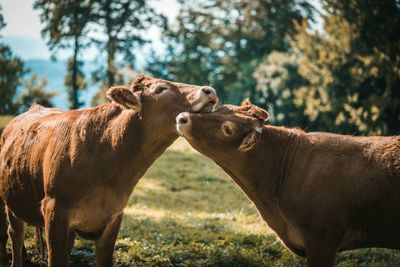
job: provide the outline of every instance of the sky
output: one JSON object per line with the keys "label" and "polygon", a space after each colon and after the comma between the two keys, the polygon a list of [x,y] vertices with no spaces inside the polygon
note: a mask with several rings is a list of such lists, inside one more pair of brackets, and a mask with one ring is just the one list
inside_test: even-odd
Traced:
{"label": "sky", "polygon": [[[37,59],[50,59],[50,53],[46,45],[46,41],[42,39],[40,31],[42,27],[39,17],[39,12],[33,9],[33,0],[0,0],[3,10],[3,15],[7,25],[0,33],[4,42],[10,45],[15,53],[24,60]],[[176,0],[153,0],[151,3],[157,11],[163,13],[171,21],[175,18],[179,10],[179,6]],[[158,50],[163,48],[160,38],[161,34],[159,29],[154,28],[149,30],[149,37],[152,41],[152,46]],[[93,60],[96,56],[96,51],[94,49],[87,51],[85,51],[84,60]],[[64,52],[58,55],[58,59],[65,59],[69,57],[68,52]]]}

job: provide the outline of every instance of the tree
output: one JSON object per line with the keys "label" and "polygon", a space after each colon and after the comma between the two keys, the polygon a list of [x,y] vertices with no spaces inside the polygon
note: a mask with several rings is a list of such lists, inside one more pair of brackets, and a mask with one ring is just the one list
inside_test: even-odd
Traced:
{"label": "tree", "polygon": [[280,52],[274,51],[265,57],[265,58],[257,67],[253,75],[257,82],[256,89],[258,102],[267,107],[267,109],[271,116],[270,123],[289,126],[304,126],[308,124],[308,118],[304,115],[304,111],[298,108],[295,104],[296,95],[298,88],[307,85],[307,81],[297,73],[299,67],[297,62],[298,56],[295,54],[287,52]]}
{"label": "tree", "polygon": [[164,58],[154,58],[149,61],[148,70],[153,73],[165,75],[165,68],[168,73],[168,78],[179,80],[190,83],[203,84],[210,83],[216,88],[221,99],[233,103],[239,103],[243,97],[249,97],[258,104],[255,91],[256,81],[253,76],[256,67],[265,56],[274,50],[285,51],[290,48],[288,36],[295,35],[295,21],[300,21],[305,18],[310,19],[312,15],[312,8],[305,1],[293,0],[262,0],[246,1],[208,0],[195,5],[188,1],[184,2],[178,17],[178,23],[170,26],[164,34],[164,42],[168,44],[168,49]]}
{"label": "tree", "polygon": [[14,97],[17,91],[17,87],[21,84],[21,80],[22,76],[26,73],[23,63],[18,57],[14,55],[9,46],[0,43],[0,89],[1,93],[0,102],[0,114],[15,114],[17,108],[14,102]]}
{"label": "tree", "polygon": [[18,97],[18,102],[21,112],[24,112],[29,109],[30,106],[35,103],[40,104],[47,107],[52,107],[51,98],[58,94],[54,92],[46,92],[45,89],[47,85],[46,78],[42,77],[38,84],[36,74],[33,74],[29,80],[24,81],[24,89]]}
{"label": "tree", "polygon": [[79,100],[79,91],[85,88],[85,83],[81,83],[84,78],[82,70],[83,63],[78,58],[83,49],[87,46],[89,41],[86,37],[88,33],[88,24],[91,20],[92,8],[93,0],[86,1],[74,0],[65,1],[59,0],[36,0],[33,7],[41,11],[40,17],[43,24],[42,34],[47,40],[48,45],[53,52],[61,49],[72,48],[73,52],[72,56],[68,61],[68,71],[67,75],[70,76],[65,78],[70,98],[72,109],[79,108],[82,104]]}
{"label": "tree", "polygon": [[292,48],[299,56],[297,62],[299,69],[298,73],[307,80],[307,84],[298,88],[295,93],[295,103],[299,110],[303,110],[309,121],[309,127],[315,129],[330,130],[353,134],[398,134],[400,130],[400,63],[400,5],[394,1],[385,1],[370,3],[362,0],[340,1],[330,0],[325,3],[324,28],[323,34],[319,34],[310,30],[306,22],[298,25],[299,32],[293,39]]}
{"label": "tree", "polygon": [[119,77],[117,77],[118,68],[124,65],[134,68],[135,58],[135,49],[142,47],[142,46],[149,41],[145,39],[144,35],[150,27],[155,25],[162,26],[165,22],[165,18],[159,14],[149,5],[148,1],[142,0],[96,0],[93,6],[92,15],[94,28],[100,31],[103,35],[93,39],[99,50],[101,55],[106,55],[106,66],[101,66],[97,71],[93,73],[94,80],[98,82],[102,82],[105,87],[114,85]]}
{"label": "tree", "polygon": [[[21,82],[21,78],[27,71],[24,67],[24,65],[21,59],[14,55],[10,47],[0,42],[0,89],[1,93],[0,102],[0,114],[13,114],[17,111],[17,107],[14,102],[14,97],[16,93],[17,89]],[[0,30],[6,25],[4,21],[3,17],[1,13],[1,5],[0,8]]]}
{"label": "tree", "polygon": [[[123,68],[119,68],[115,74],[115,77],[119,78],[118,79],[118,84],[122,84],[126,82],[126,81],[130,81],[134,79],[137,75],[138,73],[134,71],[131,67],[125,67]],[[94,106],[102,104],[109,102],[109,100],[106,95],[107,91],[110,87],[105,84],[103,84],[98,92],[93,96],[92,100],[91,105]]]}
{"label": "tree", "polygon": [[0,4],[0,30],[6,26],[6,24],[2,15],[2,7]]}
{"label": "tree", "polygon": [[[332,8],[332,15],[341,16],[352,25],[354,30],[353,35],[352,50],[357,52],[356,57],[359,62],[359,66],[355,66],[354,71],[362,72],[358,81],[360,88],[360,97],[362,101],[368,101],[368,107],[376,112],[368,112],[372,116],[376,113],[377,126],[381,129],[377,132],[392,134],[399,134],[400,130],[400,59],[400,1],[396,0],[378,1],[370,2],[358,0],[345,1],[329,0],[327,6]],[[363,94],[368,89],[369,95]]]}
{"label": "tree", "polygon": [[83,62],[76,59],[76,58],[72,57],[68,59],[67,72],[64,82],[65,86],[69,89],[68,91],[69,99],[71,103],[75,103],[75,105],[71,105],[72,109],[80,107],[84,104],[84,103],[78,100],[76,91],[78,90],[82,90],[86,88],[86,84],[84,74],[82,70],[83,64]]}

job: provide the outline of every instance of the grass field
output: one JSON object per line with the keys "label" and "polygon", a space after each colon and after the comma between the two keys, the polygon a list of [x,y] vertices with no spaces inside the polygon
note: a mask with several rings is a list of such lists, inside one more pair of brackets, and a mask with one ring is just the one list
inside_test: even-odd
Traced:
{"label": "grass field", "polygon": [[[220,168],[209,159],[197,153],[182,139],[178,139],[148,171],[136,187],[127,207],[114,254],[115,266],[307,266],[305,260],[295,257],[283,247],[259,216],[254,206],[241,191]],[[337,266],[400,266],[400,252],[381,249],[366,249],[337,254]],[[93,242],[78,239],[71,255],[72,266],[94,266]],[[26,245],[30,256],[37,265],[41,265],[33,236],[33,229],[28,229]]]}

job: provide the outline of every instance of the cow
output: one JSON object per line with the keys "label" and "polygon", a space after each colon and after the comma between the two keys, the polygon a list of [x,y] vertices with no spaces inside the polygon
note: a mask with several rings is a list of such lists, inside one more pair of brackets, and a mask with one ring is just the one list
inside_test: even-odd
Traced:
{"label": "cow", "polygon": [[214,112],[205,114],[182,113],[177,116],[177,130],[196,150],[215,161],[234,181],[255,205],[261,216],[278,236],[288,249],[300,256],[306,257],[310,267],[334,266],[336,252],[359,248],[376,247],[400,249],[400,136],[380,137],[381,136],[359,137],[320,132],[307,133],[301,130],[263,124],[269,115],[266,111],[246,101],[240,106],[223,106]]}
{"label": "cow", "polygon": [[[68,111],[50,109],[35,105],[27,112],[18,116],[6,126],[1,137],[0,166],[0,195],[5,205],[9,221],[9,236],[12,242],[12,266],[22,266],[22,256],[25,224],[36,226],[44,226],[48,257],[48,266],[69,266],[69,254],[76,233],[83,238],[95,241],[95,254],[97,266],[111,266],[113,251],[123,214],[123,210],[136,184],[150,166],[178,136],[175,129],[175,117],[182,111],[201,112],[210,112],[217,103],[216,91],[211,87],[192,85],[157,79],[141,74],[131,83],[130,87],[118,86],[110,88],[107,92],[107,96],[112,102],[94,107]],[[0,233],[1,247],[5,247],[4,235]]]}

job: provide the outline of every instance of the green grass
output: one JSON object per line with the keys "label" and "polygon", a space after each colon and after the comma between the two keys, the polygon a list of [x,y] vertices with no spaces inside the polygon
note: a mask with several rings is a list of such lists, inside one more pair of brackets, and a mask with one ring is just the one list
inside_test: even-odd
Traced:
{"label": "green grass", "polygon": [[[184,141],[179,139],[148,171],[136,187],[127,207],[114,254],[115,266],[306,266],[305,260],[294,256],[280,244],[272,232],[260,218],[254,206],[220,168],[209,159],[197,153]],[[338,254],[337,266],[400,266],[400,252],[381,249],[365,249]],[[93,242],[78,239],[73,250],[71,259],[73,266],[94,266]],[[38,259],[32,229],[28,230],[27,244],[29,253],[35,262],[40,263]]]}

